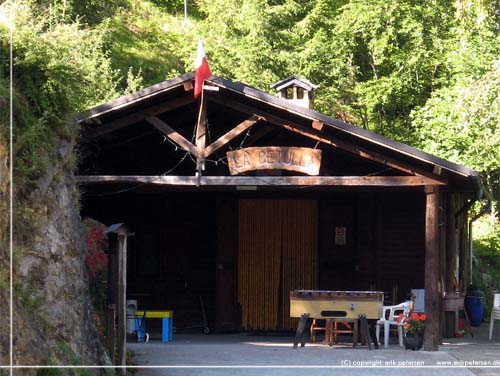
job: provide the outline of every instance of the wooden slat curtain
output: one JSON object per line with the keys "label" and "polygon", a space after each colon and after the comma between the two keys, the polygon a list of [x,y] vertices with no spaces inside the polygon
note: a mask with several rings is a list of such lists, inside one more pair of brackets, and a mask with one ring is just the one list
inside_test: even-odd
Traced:
{"label": "wooden slat curtain", "polygon": [[317,202],[310,200],[239,200],[239,242],[238,265],[238,301],[241,306],[243,330],[293,330],[296,325],[296,319],[289,318],[289,291],[295,289],[314,289],[317,284]]}
{"label": "wooden slat curtain", "polygon": [[310,200],[291,200],[287,201],[283,201],[283,226],[282,265],[283,269],[281,274],[282,284],[282,323],[283,329],[290,330],[297,329],[298,319],[294,318],[290,318],[290,307],[289,292],[296,289],[317,289],[317,283],[317,202]]}

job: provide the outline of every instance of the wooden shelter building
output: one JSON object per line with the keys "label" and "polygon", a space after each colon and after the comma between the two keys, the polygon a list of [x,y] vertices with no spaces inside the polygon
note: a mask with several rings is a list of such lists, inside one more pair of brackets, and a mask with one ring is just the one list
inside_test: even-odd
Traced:
{"label": "wooden shelter building", "polygon": [[[289,291],[297,289],[350,290],[384,290],[387,303],[400,303],[412,288],[425,289],[425,309],[428,316],[424,347],[436,351],[446,320],[442,307],[443,292],[467,288],[469,281],[468,210],[481,193],[478,174],[474,171],[294,103],[242,84],[216,77],[206,80],[200,99],[193,99],[194,73],[188,73],[94,108],[81,115],[78,121],[82,128],[81,149],[82,158],[77,179],[83,192],[82,213],[106,224],[125,223],[134,235],[128,239],[127,296],[138,300],[140,309],[169,309],[174,311],[174,324],[180,330],[200,324],[204,313],[212,331],[288,331],[296,329],[297,320],[289,318]],[[301,99],[308,88],[295,77],[289,83],[298,85]],[[282,83],[278,90],[288,90]]]}

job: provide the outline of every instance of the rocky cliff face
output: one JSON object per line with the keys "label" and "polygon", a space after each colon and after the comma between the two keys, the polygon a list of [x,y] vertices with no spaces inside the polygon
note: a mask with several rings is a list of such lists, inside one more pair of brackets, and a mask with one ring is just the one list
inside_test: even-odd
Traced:
{"label": "rocky cliff face", "polygon": [[[38,187],[25,202],[15,202],[14,233],[15,270],[14,275],[14,363],[21,365],[55,364],[62,365],[90,365],[109,364],[109,360],[99,340],[92,318],[91,302],[88,287],[88,279],[85,263],[86,246],[84,240],[78,209],[78,195],[67,165],[73,151],[73,143],[61,140],[58,150],[58,158],[39,181]],[[4,325],[0,325],[1,364],[8,364],[8,338],[8,328]],[[8,223],[3,220],[0,224],[4,242],[2,252],[4,259],[1,265],[3,272],[7,266],[5,244]],[[0,314],[5,322],[9,316],[4,304],[0,304]],[[0,145],[0,160],[7,155],[4,141]],[[2,302],[8,293],[2,288],[1,295]],[[16,215],[26,216],[16,224]],[[0,192],[4,187],[5,183],[3,179],[0,183]],[[28,212],[31,223],[25,219]]]}

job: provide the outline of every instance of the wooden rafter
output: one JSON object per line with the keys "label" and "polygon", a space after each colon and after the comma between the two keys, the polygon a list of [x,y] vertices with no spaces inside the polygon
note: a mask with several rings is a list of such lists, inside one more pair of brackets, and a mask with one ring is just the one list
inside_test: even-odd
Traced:
{"label": "wooden rafter", "polygon": [[226,133],[207,147],[205,150],[205,157],[207,157],[223,146],[235,138],[246,130],[254,125],[261,117],[255,115],[242,122]]}
{"label": "wooden rafter", "polygon": [[189,152],[198,158],[198,148],[167,124],[160,119],[154,116],[146,117],[146,121],[152,125],[156,128],[163,134],[174,142],[180,147],[184,150]]}
{"label": "wooden rafter", "polygon": [[217,96],[210,96],[209,99],[213,101],[227,106],[239,111],[250,114],[255,114],[260,116],[270,123],[284,128],[301,135],[327,144],[348,152],[409,174],[425,177],[434,180],[437,185],[447,182],[443,177],[438,178],[430,172],[420,169],[390,157],[382,155],[378,153],[366,150],[355,145],[337,139],[333,139],[314,129],[311,122],[311,128],[269,113],[263,110],[246,105],[229,98],[221,98]]}
{"label": "wooden rafter", "polygon": [[192,96],[187,96],[174,99],[168,102],[152,106],[142,111],[133,113],[125,117],[108,122],[104,125],[103,125],[85,130],[82,135],[84,139],[92,139],[98,137],[139,122],[150,116],[155,116],[159,114],[171,111],[193,102],[194,100]]}
{"label": "wooden rafter", "polygon": [[195,186],[199,185],[212,186],[325,186],[356,186],[360,187],[367,186],[394,187],[426,186],[435,184],[435,182],[425,177],[409,176],[282,176],[278,177],[260,176],[256,177],[248,176],[205,176],[201,177],[189,176],[131,176],[109,175],[103,175],[99,176],[77,176],[76,180],[80,183],[140,183],[160,185],[185,186]]}

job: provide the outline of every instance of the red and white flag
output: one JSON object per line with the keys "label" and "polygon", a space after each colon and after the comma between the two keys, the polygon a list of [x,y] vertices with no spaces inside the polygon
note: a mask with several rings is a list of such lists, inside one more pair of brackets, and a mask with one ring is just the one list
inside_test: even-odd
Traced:
{"label": "red and white flag", "polygon": [[196,70],[195,75],[194,98],[196,98],[201,94],[203,87],[203,83],[205,79],[209,78],[212,74],[209,67],[208,62],[206,58],[202,40],[199,37],[198,41],[198,45],[197,54],[195,62],[195,68]]}

